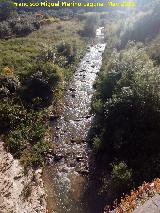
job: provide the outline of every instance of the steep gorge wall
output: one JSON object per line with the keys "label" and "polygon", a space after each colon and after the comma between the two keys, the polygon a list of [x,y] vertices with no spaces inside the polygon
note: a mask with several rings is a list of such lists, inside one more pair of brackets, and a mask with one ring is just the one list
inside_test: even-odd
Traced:
{"label": "steep gorge wall", "polygon": [[20,164],[18,160],[14,160],[12,155],[8,153],[4,150],[3,142],[0,141],[0,213],[45,213],[47,212],[46,207],[45,196],[45,192],[43,186],[43,182],[41,177],[42,171],[41,169],[34,171],[31,168],[26,175],[23,168]]}

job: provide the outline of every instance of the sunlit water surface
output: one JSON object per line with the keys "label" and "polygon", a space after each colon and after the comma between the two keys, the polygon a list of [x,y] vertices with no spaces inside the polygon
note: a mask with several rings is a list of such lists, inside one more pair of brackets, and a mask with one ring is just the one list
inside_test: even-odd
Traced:
{"label": "sunlit water surface", "polygon": [[105,47],[103,31],[103,27],[99,27],[96,32],[96,44],[89,46],[87,52],[81,61],[76,71],[65,95],[64,104],[64,111],[60,118],[53,124],[53,128],[56,133],[54,139],[55,152],[56,154],[53,165],[48,168],[46,172],[48,181],[48,189],[50,192],[49,202],[56,213],[92,213],[89,207],[87,196],[91,196],[93,192],[87,192],[88,182],[88,175],[90,172],[89,166],[91,158],[91,151],[88,146],[86,139],[93,118],[90,114],[91,100],[94,91],[93,88],[93,84],[100,69],[102,64],[102,54],[104,51]]}

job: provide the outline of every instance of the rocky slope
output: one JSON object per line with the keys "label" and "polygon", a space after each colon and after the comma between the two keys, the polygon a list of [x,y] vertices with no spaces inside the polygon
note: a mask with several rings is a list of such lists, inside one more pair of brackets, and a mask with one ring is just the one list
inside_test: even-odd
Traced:
{"label": "rocky slope", "polygon": [[135,213],[160,213],[160,195],[155,195],[155,196],[151,198],[147,201],[140,207],[139,207],[132,212]]}
{"label": "rocky slope", "polygon": [[45,213],[47,212],[46,207],[45,196],[45,192],[43,186],[43,182],[41,178],[42,170],[40,169],[33,171],[31,168],[26,174],[22,166],[20,165],[18,160],[14,160],[12,155],[6,152],[4,149],[3,143],[0,140],[0,213]]}
{"label": "rocky slope", "polygon": [[130,195],[126,195],[125,197],[121,199],[121,203],[117,206],[115,203],[115,209],[111,211],[109,206],[106,206],[105,209],[104,213],[160,213],[160,178],[155,178],[151,183],[147,183],[145,182],[140,186],[138,188],[131,191]]}

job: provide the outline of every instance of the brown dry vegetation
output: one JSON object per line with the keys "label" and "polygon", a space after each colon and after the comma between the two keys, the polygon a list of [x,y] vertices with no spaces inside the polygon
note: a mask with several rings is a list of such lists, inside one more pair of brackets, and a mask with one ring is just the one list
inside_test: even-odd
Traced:
{"label": "brown dry vegetation", "polygon": [[[137,189],[131,190],[130,194],[125,196],[126,197],[122,197],[121,200],[120,204],[117,205],[117,201],[115,199],[114,205],[113,207],[115,208],[114,213],[130,213],[139,206],[143,205],[146,200],[147,202],[147,200],[155,195],[160,193],[160,178],[158,178],[153,181],[154,182],[148,183],[144,182],[141,187],[140,185]],[[112,213],[112,211],[108,209],[111,207],[107,206],[105,208],[105,213]]]}

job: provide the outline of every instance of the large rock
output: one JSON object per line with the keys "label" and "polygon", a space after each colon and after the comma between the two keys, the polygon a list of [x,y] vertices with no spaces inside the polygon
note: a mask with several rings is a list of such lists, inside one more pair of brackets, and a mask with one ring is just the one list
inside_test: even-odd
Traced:
{"label": "large rock", "polygon": [[141,206],[140,206],[131,213],[160,213],[160,195],[156,195],[152,198],[151,198],[147,201]]}
{"label": "large rock", "polygon": [[47,212],[46,208],[45,193],[43,185],[42,176],[41,178],[42,173],[42,169],[34,170],[31,169],[25,174],[23,167],[20,164],[18,160],[14,160],[12,155],[6,152],[4,149],[3,143],[0,140],[0,213],[45,213]]}

